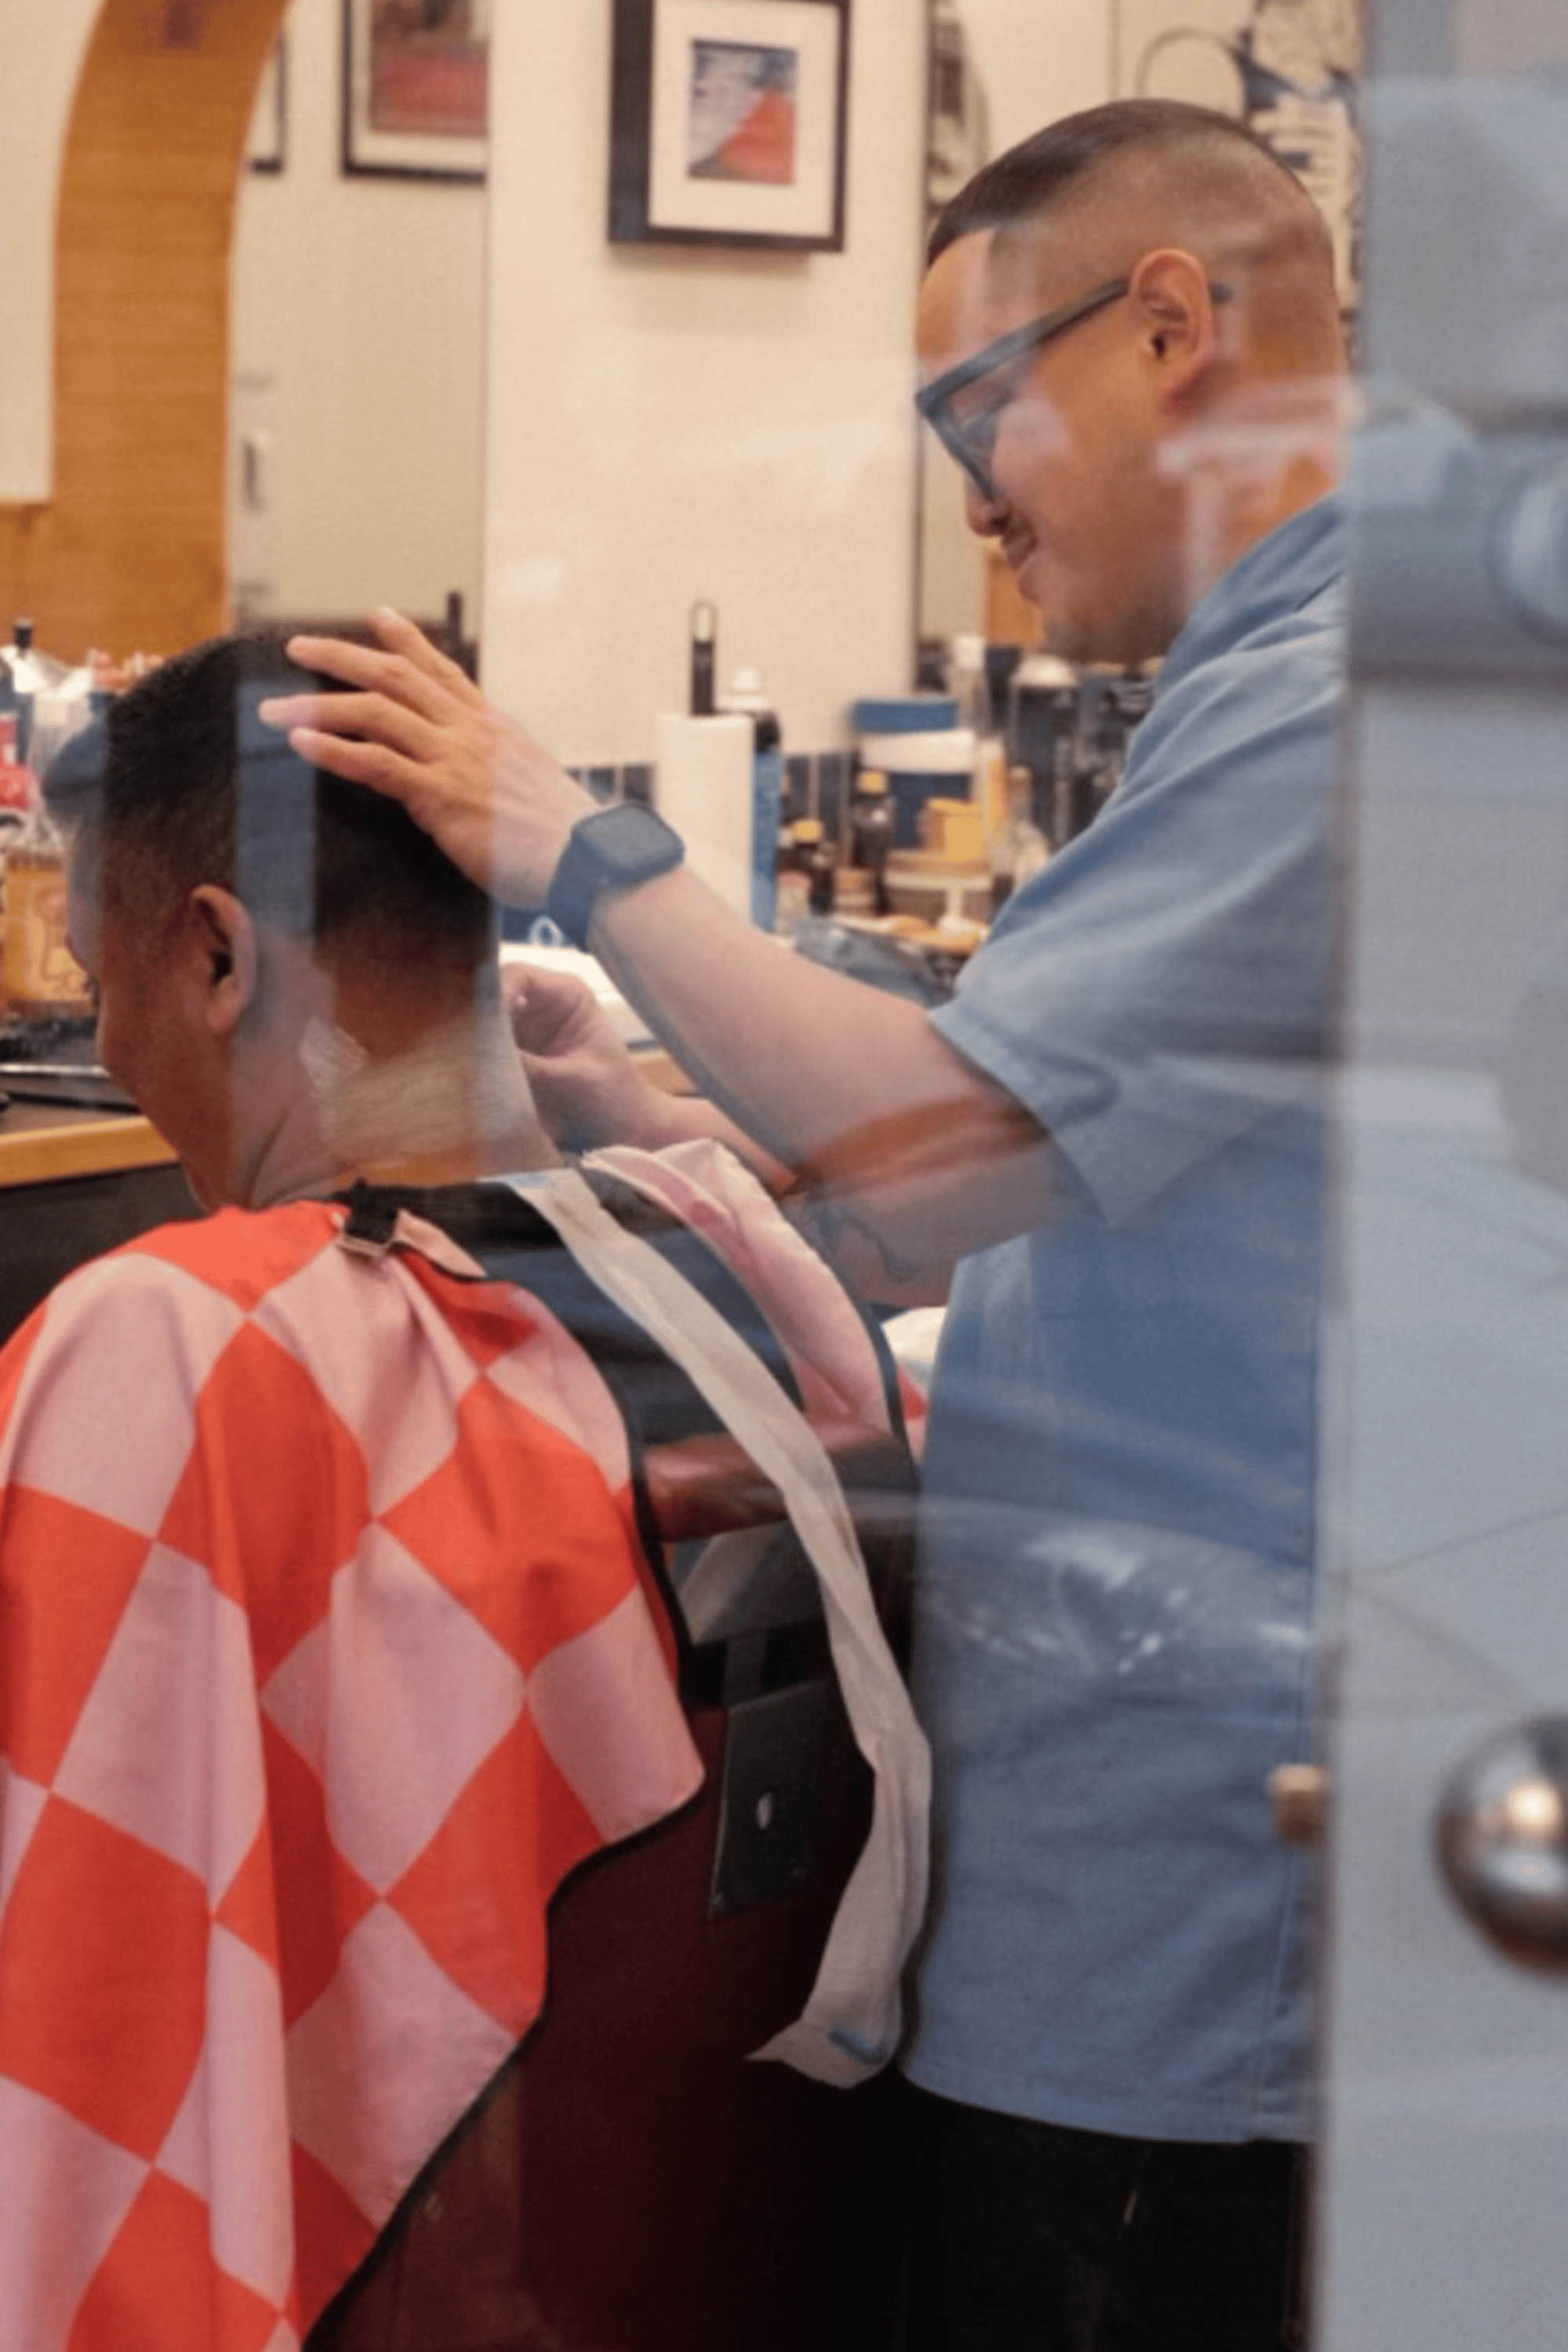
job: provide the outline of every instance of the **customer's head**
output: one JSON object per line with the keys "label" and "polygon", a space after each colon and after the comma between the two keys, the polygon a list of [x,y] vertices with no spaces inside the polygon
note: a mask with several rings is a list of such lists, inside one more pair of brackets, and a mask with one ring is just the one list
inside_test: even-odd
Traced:
{"label": "customer's head", "polygon": [[255,712],[266,694],[321,688],[266,637],[218,637],[162,665],[58,757],[46,782],[46,801],[68,838],[72,939],[99,993],[100,1056],[163,1129],[188,1166],[203,1199],[247,1199],[268,1123],[303,1127],[312,1076],[305,1040],[384,1065],[496,999],[492,907],[394,803],[307,767]]}
{"label": "customer's head", "polygon": [[[1175,102],[1131,100],[1066,118],[992,162],[946,206],[931,235],[918,337],[931,420],[966,468],[971,525],[999,541],[1025,594],[1043,608],[1051,640],[1075,658],[1130,660],[1163,651],[1194,600],[1188,501],[1172,459],[1198,429],[1241,412],[1282,414],[1300,387],[1319,387],[1344,366],[1329,230],[1298,180],[1249,130],[1227,117]],[[1332,478],[1316,453],[1228,516],[1221,565]]]}
{"label": "customer's head", "polygon": [[392,952],[405,967],[415,958],[472,971],[487,961],[494,940],[492,906],[395,803],[306,766],[255,712],[268,694],[333,690],[331,683],[299,670],[272,635],[212,638],[165,662],[110,706],[99,742],[59,762],[46,787],[52,812],[73,830],[85,824],[101,846],[104,913],[153,939],[199,886],[212,883],[237,895],[256,918],[312,945],[324,964]]}

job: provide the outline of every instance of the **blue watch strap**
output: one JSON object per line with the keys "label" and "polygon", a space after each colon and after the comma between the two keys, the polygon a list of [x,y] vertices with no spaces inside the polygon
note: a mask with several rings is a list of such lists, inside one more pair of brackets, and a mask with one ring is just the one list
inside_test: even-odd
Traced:
{"label": "blue watch strap", "polygon": [[546,903],[547,913],[573,945],[584,948],[599,898],[637,887],[681,862],[686,852],[679,835],[652,810],[637,802],[624,802],[584,818],[574,827],[551,882]]}

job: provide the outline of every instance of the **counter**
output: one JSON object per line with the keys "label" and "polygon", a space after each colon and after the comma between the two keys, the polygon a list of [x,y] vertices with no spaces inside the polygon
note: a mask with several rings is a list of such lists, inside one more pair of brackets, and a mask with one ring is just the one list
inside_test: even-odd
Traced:
{"label": "counter", "polygon": [[97,1175],[173,1164],[174,1154],[149,1121],[138,1116],[58,1105],[13,1101],[0,1115],[0,1190],[74,1176]]}

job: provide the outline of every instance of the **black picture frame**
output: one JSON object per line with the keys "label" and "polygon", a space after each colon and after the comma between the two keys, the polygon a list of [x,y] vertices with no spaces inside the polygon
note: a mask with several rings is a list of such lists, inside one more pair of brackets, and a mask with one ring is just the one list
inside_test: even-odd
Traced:
{"label": "black picture frame", "polygon": [[[345,175],[471,184],[484,181],[488,167],[488,127],[485,122],[489,36],[465,30],[461,0],[450,0],[452,26],[423,25],[416,31],[406,29],[400,15],[382,14],[378,0],[342,0],[342,170]],[[395,126],[377,121],[374,101],[379,43],[406,42],[410,72],[411,119]],[[416,121],[421,47],[429,70],[433,102],[450,96],[455,78],[460,89],[479,79],[479,98],[455,116],[442,121],[439,103],[433,103],[430,121]]]}
{"label": "black picture frame", "polygon": [[840,252],[846,242],[846,187],[851,0],[615,0],[608,235],[612,242],[811,252]]}

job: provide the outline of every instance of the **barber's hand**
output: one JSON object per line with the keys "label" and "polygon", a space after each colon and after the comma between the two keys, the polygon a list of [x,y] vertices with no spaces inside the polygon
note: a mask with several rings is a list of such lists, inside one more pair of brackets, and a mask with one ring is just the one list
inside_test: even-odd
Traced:
{"label": "barber's hand", "polygon": [[647,1083],[591,990],[577,975],[518,963],[503,971],[502,987],[513,1034],[539,1113],[557,1143],[567,1150],[627,1142],[654,1150],[669,1140],[670,1097]]}
{"label": "barber's hand", "polygon": [[504,903],[540,907],[573,825],[597,804],[547,752],[490,704],[458,666],[444,656],[406,619],[384,608],[370,618],[379,646],[311,636],[292,637],[287,650],[300,666],[342,681],[353,692],[274,697],[259,706],[263,719],[287,732],[292,748],[310,764],[395,798],[471,879]]}

